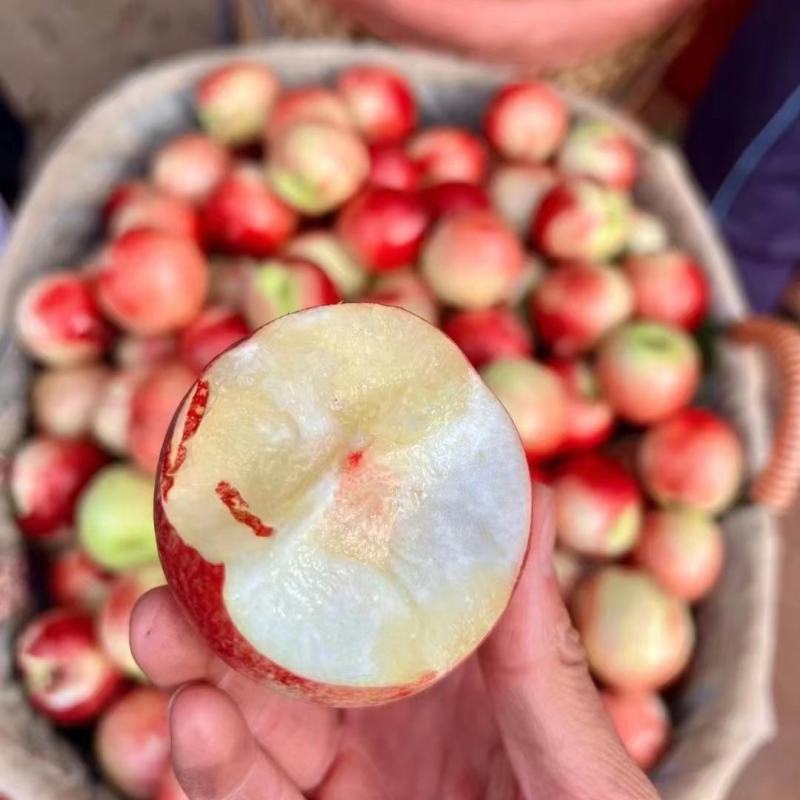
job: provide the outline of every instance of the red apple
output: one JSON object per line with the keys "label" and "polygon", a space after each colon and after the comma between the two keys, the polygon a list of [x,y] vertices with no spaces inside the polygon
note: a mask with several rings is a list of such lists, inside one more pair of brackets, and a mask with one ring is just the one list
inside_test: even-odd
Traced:
{"label": "red apple", "polygon": [[91,612],[97,611],[107,595],[110,587],[111,576],[92,561],[83,550],[75,547],[52,554],[49,562],[48,579],[48,590],[51,600],[58,606],[79,608]]}
{"label": "red apple", "polygon": [[148,591],[166,583],[160,564],[152,564],[116,577],[113,581],[97,617],[96,624],[97,636],[101,647],[112,663],[128,677],[142,681],[146,678],[132,655],[129,641],[130,635],[130,622],[134,607],[139,599]]}
{"label": "red apple", "polygon": [[595,448],[610,438],[614,425],[614,413],[611,406],[602,395],[597,378],[591,366],[586,361],[576,360],[552,359],[545,362],[561,379],[566,396],[567,410],[567,432],[561,451],[568,452]]}
{"label": "red apple", "polygon": [[345,245],[363,265],[373,272],[382,272],[407,266],[415,262],[428,226],[429,218],[426,206],[417,193],[397,190],[371,187],[364,190],[347,204],[340,213],[337,222],[337,232]]}
{"label": "red apple", "polygon": [[252,164],[245,163],[237,166],[220,182],[208,198],[201,211],[201,226],[207,247],[237,255],[260,257],[272,255],[292,236],[298,224],[297,214],[270,189],[261,169]]}
{"label": "red apple", "polygon": [[685,253],[675,250],[629,257],[622,266],[633,290],[636,315],[641,318],[654,320],[690,330],[696,329],[706,316],[709,299],[709,288],[707,279],[701,267]]}
{"label": "red apple", "polygon": [[386,188],[411,191],[418,188],[421,176],[421,171],[419,167],[406,152],[403,146],[394,144],[374,145],[369,146],[370,160],[370,169],[368,180],[370,185]]}
{"label": "red apple", "polygon": [[279,92],[279,82],[274,73],[266,66],[251,62],[235,62],[226,64],[210,72],[200,81],[195,92],[195,105],[201,125],[210,136],[223,144],[236,147],[246,145],[258,140]]}
{"label": "red apple", "polygon": [[113,350],[113,362],[122,369],[132,369],[142,367],[149,367],[156,363],[171,359],[175,355],[177,344],[175,334],[161,334],[147,336],[123,335],[116,340]]}
{"label": "red apple", "polygon": [[610,187],[622,190],[629,190],[633,185],[638,175],[638,154],[636,148],[628,135],[615,124],[604,120],[584,120],[573,125],[566,137],[558,157],[558,168],[564,174],[590,178]]}
{"label": "red apple", "polygon": [[118,370],[111,375],[105,384],[93,412],[92,431],[94,438],[106,449],[116,456],[125,456],[128,452],[128,436],[133,398],[137,388],[149,371],[142,367],[132,367]]}
{"label": "red apple", "polygon": [[576,455],[560,466],[554,483],[556,526],[559,543],[583,555],[599,558],[617,558],[631,550],[639,533],[642,516],[642,497],[635,479],[615,459],[595,453]]}
{"label": "red apple", "polygon": [[433,184],[424,190],[423,197],[432,221],[438,221],[443,215],[467,211],[488,211],[490,207],[490,201],[484,189],[475,184],[455,181]]}
{"label": "red apple", "polygon": [[701,408],[688,408],[649,430],[642,439],[639,455],[639,469],[644,486],[654,499],[662,505],[694,509],[713,515],[719,514],[730,506],[739,491],[743,476],[743,450],[740,440],[730,425],[716,414]]}
{"label": "red apple", "polygon": [[531,221],[530,236],[535,245],[546,255],[554,259],[599,262],[608,261],[617,255],[627,243],[629,219],[629,199],[625,194],[601,186],[589,180],[571,179],[556,184],[543,196]]}
{"label": "red apple", "polygon": [[170,769],[167,775],[161,784],[155,796],[155,800],[189,800],[189,796],[185,794],[176,777],[174,772]]}
{"label": "red apple", "polygon": [[191,203],[202,203],[222,180],[232,165],[232,159],[230,153],[216,141],[208,136],[197,133],[189,133],[175,138],[162,147],[156,154],[151,165],[151,175],[154,185],[163,191]]}
{"label": "red apple", "polygon": [[352,131],[332,124],[316,122],[301,122],[288,127],[275,140],[270,152],[267,167],[268,178],[274,190],[287,204],[306,215],[317,216],[325,214],[337,208],[357,193],[369,174],[369,154],[362,140]]}
{"label": "red apple", "polygon": [[519,439],[508,416],[452,342],[431,325],[400,309],[361,302],[318,308],[279,318],[216,360],[201,377],[176,418],[161,460],[156,505],[159,547],[169,586],[216,655],[251,679],[310,700],[343,706],[383,702],[422,691],[468,656],[489,631],[509,599],[527,549],[530,519],[530,479]]}
{"label": "red apple", "polygon": [[509,85],[498,91],[487,109],[484,121],[484,129],[487,139],[502,156],[509,159],[536,162],[546,161],[556,150],[567,132],[569,121],[568,109],[559,95],[546,84],[534,80]]}
{"label": "red apple", "polygon": [[497,166],[492,173],[488,189],[492,205],[504,220],[521,236],[526,236],[543,196],[559,181],[557,175],[551,167],[543,164],[519,163],[508,163]]}
{"label": "red apple", "polygon": [[421,171],[423,184],[428,185],[445,182],[483,183],[488,165],[488,154],[482,139],[468,130],[455,127],[440,126],[429,128],[415,135],[408,145],[408,153]]}
{"label": "red apple", "polygon": [[562,445],[567,429],[566,405],[564,391],[557,375],[544,365],[527,358],[510,358],[493,361],[481,371],[480,375],[507,410],[518,430],[527,456],[532,462],[553,455]]}
{"label": "red apple", "polygon": [[209,306],[201,312],[199,316],[182,331],[178,344],[178,354],[182,361],[192,370],[199,373],[214,358],[229,347],[249,335],[250,330],[242,315],[223,306]]}
{"label": "red apple", "polygon": [[595,675],[608,686],[621,691],[644,692],[658,690],[673,682],[685,668],[691,656],[695,639],[694,627],[689,609],[685,602],[668,594],[647,574],[639,570],[608,565],[585,579],[577,589],[572,606],[574,623],[581,637],[590,666]]}
{"label": "red apple", "polygon": [[296,124],[310,122],[323,123],[351,130],[354,126],[354,120],[342,98],[330,89],[318,86],[311,86],[290,90],[280,96],[269,117],[266,132],[268,141],[273,142],[285,133],[288,128]]}
{"label": "red apple", "polygon": [[620,417],[635,424],[647,425],[663,420],[688,404],[698,388],[701,369],[701,358],[696,342],[682,330],[652,322],[632,322],[617,330],[601,343],[596,359],[596,373],[605,396]]}
{"label": "red apple", "polygon": [[109,460],[99,448],[87,441],[46,437],[35,437],[24,442],[14,455],[11,462],[9,488],[17,525],[31,541],[44,544],[60,542],[70,535],[78,497],[90,478]]}
{"label": "red apple", "polygon": [[209,279],[207,263],[203,254],[192,241],[183,237],[152,230],[139,230],[127,233],[112,242],[107,249],[98,279],[98,294],[100,303],[106,314],[124,330],[141,335],[152,335],[170,332],[184,326],[196,316],[203,304],[207,293]]}
{"label": "red apple", "polygon": [[243,315],[252,329],[257,328],[281,316],[312,307],[339,303],[340,297],[334,285],[322,269],[310,261],[290,257],[265,261],[253,269],[243,303]]}
{"label": "red apple", "polygon": [[141,182],[130,182],[119,187],[106,202],[107,226],[110,233],[114,238],[132,230],[154,230],[198,240],[200,236],[199,222],[197,213],[193,206],[179,197],[168,194],[157,188]]}
{"label": "red apple", "polygon": [[473,365],[478,368],[498,359],[531,356],[533,348],[532,334],[519,317],[512,309],[505,307],[498,307],[482,310],[457,312],[448,318],[441,329],[455,342]]}
{"label": "red apple", "polygon": [[477,310],[508,301],[514,293],[523,272],[524,252],[519,239],[494,213],[485,211],[466,211],[445,217],[436,227],[424,246],[421,263],[422,274],[441,302],[459,308]]}
{"label": "red apple", "polygon": [[676,510],[649,511],[645,517],[641,534],[633,554],[633,562],[647,571],[670,593],[693,603],[703,598],[714,586],[722,569],[724,545],[719,526],[698,512]]}
{"label": "red apple", "polygon": [[557,267],[546,274],[539,283],[531,297],[531,312],[537,334],[556,356],[571,357],[589,351],[610,331],[618,326],[630,316],[633,306],[632,292],[624,276],[613,267],[584,263],[569,263]]}
{"label": "red apple", "polygon": [[133,461],[144,470],[151,473],[155,471],[164,437],[175,410],[194,381],[195,372],[187,366],[179,362],[166,362],[153,367],[143,379],[135,387],[131,401],[128,434],[128,450]]}
{"label": "red apple", "polygon": [[387,67],[375,65],[358,65],[343,71],[336,81],[337,91],[344,101],[357,128],[369,143],[392,143],[404,140],[415,129],[417,118],[417,106],[411,87],[402,75]]}
{"label": "red apple", "polygon": [[66,366],[79,364],[96,359],[103,354],[111,340],[110,330],[104,321],[91,283],[83,277],[75,273],[57,273],[36,280],[27,286],[18,303],[15,317],[17,337],[29,354],[43,363],[54,366]]}
{"label": "red apple", "polygon": [[52,609],[36,616],[23,630],[16,643],[16,660],[29,701],[38,711],[59,725],[81,725],[93,720],[119,693],[122,687],[122,676],[99,648],[95,639],[92,618],[86,612],[69,609]]}
{"label": "red apple", "polygon": [[101,772],[116,787],[128,797],[138,800],[146,800],[154,796],[170,766],[170,736],[168,714],[169,695],[157,689],[139,686],[120,699],[103,714],[95,731],[94,748]]}
{"label": "red apple", "polygon": [[31,391],[31,404],[34,421],[39,431],[55,437],[74,438],[86,436],[91,430],[95,409],[102,394],[110,373],[107,367],[100,365],[86,365],[40,372],[34,379]]}
{"label": "red apple", "polygon": [[439,309],[431,291],[418,274],[410,269],[393,271],[379,277],[373,285],[370,291],[361,298],[361,302],[380,304],[402,308],[420,317],[433,325],[438,325],[439,317]]}
{"label": "red apple", "polygon": [[364,267],[345,246],[340,237],[333,231],[324,229],[308,230],[293,239],[284,249],[285,255],[310,261],[320,267],[332,281],[343,298],[352,299],[360,296],[369,278],[369,274]]}
{"label": "red apple", "polygon": [[669,247],[669,235],[664,223],[659,217],[640,208],[633,208],[630,214],[627,247],[628,252],[635,255],[641,255],[661,252]]}
{"label": "red apple", "polygon": [[670,722],[667,708],[660,696],[651,692],[618,692],[602,691],[601,699],[618,735],[631,759],[643,770],[648,770],[656,764],[666,750],[670,732]]}

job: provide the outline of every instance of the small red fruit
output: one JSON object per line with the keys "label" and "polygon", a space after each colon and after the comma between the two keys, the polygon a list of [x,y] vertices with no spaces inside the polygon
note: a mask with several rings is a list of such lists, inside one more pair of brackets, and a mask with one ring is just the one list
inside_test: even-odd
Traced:
{"label": "small red fruit", "polygon": [[418,166],[400,145],[391,144],[389,145],[371,145],[369,149],[370,159],[370,169],[368,180],[370,185],[386,188],[411,191],[419,187],[421,172]]}
{"label": "small red fruit", "polygon": [[31,390],[31,406],[36,427],[42,432],[55,437],[76,438],[87,435],[91,430],[95,410],[109,376],[109,369],[102,365],[87,365],[40,372],[35,378]]}
{"label": "small red fruit", "polygon": [[74,547],[69,549],[53,554],[50,561],[48,575],[48,592],[54,604],[58,606],[78,608],[95,613],[103,602],[110,588],[111,576],[92,561],[83,550]]}
{"label": "small red fruit", "polygon": [[221,181],[232,165],[231,155],[226,149],[213,139],[202,134],[190,133],[175,138],[160,149],[156,154],[151,166],[151,175],[154,184],[163,191],[191,203],[202,203]]}
{"label": "small red fruit", "polygon": [[242,315],[223,306],[210,306],[203,310],[197,318],[184,329],[179,338],[178,353],[182,361],[191,369],[199,373],[214,358],[229,347],[249,335],[250,330]]}
{"label": "small red fruit", "polygon": [[558,157],[558,168],[564,174],[589,178],[616,189],[627,190],[633,186],[638,172],[638,155],[635,147],[629,136],[616,125],[610,122],[601,120],[585,120],[574,125],[568,133]]}
{"label": "small red fruit", "polygon": [[531,222],[543,197],[558,181],[557,175],[551,167],[543,164],[521,163],[511,163],[498,165],[492,173],[489,184],[489,193],[493,207],[520,236],[525,236],[530,228]]}
{"label": "small red fruit", "polygon": [[113,349],[113,359],[116,365],[124,369],[142,367],[149,367],[156,363],[170,359],[174,356],[177,344],[174,334],[163,334],[161,335],[146,336],[126,335],[118,338]]}
{"label": "small red fruit", "polygon": [[157,188],[141,182],[130,182],[119,187],[106,202],[107,226],[110,233],[114,238],[132,230],[155,230],[197,240],[200,235],[198,215],[193,206],[179,197],[168,194]]}
{"label": "small red fruit", "polygon": [[328,229],[315,229],[306,231],[292,240],[284,250],[284,255],[311,261],[322,269],[332,281],[343,298],[354,299],[361,295],[370,277],[363,265],[358,261],[336,233]]}
{"label": "small red fruit", "polygon": [[92,425],[93,437],[106,449],[118,456],[125,456],[128,452],[128,436],[133,398],[136,390],[147,374],[147,369],[143,367],[131,367],[118,370],[110,376],[94,410]]}
{"label": "small red fruit", "polygon": [[603,691],[600,696],[604,706],[622,743],[631,759],[643,770],[648,770],[654,766],[666,750],[670,731],[670,725],[667,707],[657,693],[645,692],[617,692]]}
{"label": "small red fruit", "polygon": [[488,165],[488,153],[482,140],[475,134],[465,129],[453,127],[440,126],[430,128],[417,134],[411,141],[408,148],[408,153],[418,166],[422,173],[422,182],[426,185],[452,181],[482,184],[486,174]]}
{"label": "small red fruit", "polygon": [[431,291],[417,273],[410,269],[393,271],[384,275],[379,276],[369,292],[361,298],[361,302],[374,303],[402,308],[422,318],[434,326],[438,325],[439,313],[439,308]]}
{"label": "small red fruit", "polygon": [[530,331],[512,309],[503,307],[482,310],[458,312],[449,317],[441,328],[460,348],[476,369],[498,359],[531,356],[533,348],[533,343]]}
{"label": "small red fruit", "polygon": [[445,215],[466,211],[490,211],[490,202],[485,190],[476,184],[454,181],[435,184],[428,187],[423,191],[423,197],[428,209],[432,221],[437,221]]}
{"label": "small red fruit", "polygon": [[311,122],[328,124],[346,129],[354,127],[354,121],[344,101],[333,91],[320,86],[312,86],[289,90],[279,97],[269,117],[266,131],[267,139],[272,143],[290,127],[299,123]]}
{"label": "small red fruit", "polygon": [[240,309],[251,270],[255,262],[251,259],[246,257],[220,257],[212,258],[210,268],[210,284],[208,302],[215,304],[220,304],[235,309]]}

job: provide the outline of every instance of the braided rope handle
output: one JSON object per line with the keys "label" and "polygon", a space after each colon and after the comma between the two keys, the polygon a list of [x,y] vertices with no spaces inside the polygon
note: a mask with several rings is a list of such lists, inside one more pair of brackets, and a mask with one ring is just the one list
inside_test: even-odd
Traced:
{"label": "braided rope handle", "polygon": [[800,329],[795,325],[768,317],[754,316],[733,324],[727,333],[735,343],[760,346],[769,353],[775,362],[781,383],[781,407],[774,433],[772,452],[767,464],[753,482],[750,489],[750,495],[752,499],[778,513],[785,511],[791,504],[800,485]]}

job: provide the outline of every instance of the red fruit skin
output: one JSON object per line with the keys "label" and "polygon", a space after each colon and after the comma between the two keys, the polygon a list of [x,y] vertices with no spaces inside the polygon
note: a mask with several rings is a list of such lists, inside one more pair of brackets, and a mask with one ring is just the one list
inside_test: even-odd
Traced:
{"label": "red fruit skin", "polygon": [[108,593],[112,576],[99,567],[80,549],[74,548],[54,554],[50,561],[48,575],[48,591],[51,599],[57,606],[78,608],[87,611],[94,612],[99,608]]}
{"label": "red fruit skin", "polygon": [[479,368],[497,359],[531,355],[533,350],[533,339],[529,330],[511,309],[502,307],[481,310],[458,312],[445,321],[442,327],[443,332],[451,338],[475,367]]}
{"label": "red fruit skin", "polygon": [[177,362],[168,362],[153,368],[147,377],[135,388],[132,402],[128,434],[128,445],[130,454],[134,462],[143,469],[151,474],[155,472],[164,438],[171,419],[186,393],[194,382],[195,372],[184,364]]}
{"label": "red fruit skin", "polygon": [[155,688],[141,687],[133,690],[119,700],[103,715],[95,732],[95,751],[103,774],[126,795],[137,800],[146,800],[154,795],[170,766],[170,736],[168,714],[169,695]]}
{"label": "red fruit skin", "polygon": [[178,355],[189,368],[198,373],[219,354],[249,335],[250,330],[242,315],[223,306],[208,307],[181,333],[178,343]]}
{"label": "red fruit skin", "polygon": [[[22,674],[30,703],[47,718],[60,725],[80,725],[91,721],[110,704],[123,688],[124,683],[122,677],[100,650],[96,642],[92,617],[85,612],[68,609],[51,609],[34,618],[25,628],[17,641],[16,652],[17,664]],[[59,694],[66,690],[67,698]],[[83,691],[77,692],[82,685]]]}
{"label": "red fruit skin", "polygon": [[688,408],[648,430],[641,442],[638,461],[642,481],[653,498],[663,505],[696,509],[712,515],[720,513],[732,503],[741,484],[743,469],[743,452],[740,440],[729,424],[714,413],[702,408]]}
{"label": "red fruit skin", "polygon": [[664,753],[667,747],[670,731],[669,717],[665,704],[657,694],[644,692],[622,692],[603,691],[600,695],[604,706],[627,753],[642,770],[649,770],[654,766]]}
{"label": "red fruit skin", "polygon": [[615,417],[611,405],[602,398],[597,381],[589,365],[584,361],[561,359],[550,359],[544,362],[561,378],[567,399],[567,433],[561,449],[563,453],[596,448],[610,438],[614,428]]}
{"label": "red fruit skin", "polygon": [[488,165],[488,153],[482,140],[469,130],[455,127],[441,126],[430,128],[418,134],[409,142],[408,153],[422,171],[422,184],[427,185],[454,181],[481,184],[486,176]]}
{"label": "red fruit skin", "polygon": [[49,437],[36,437],[25,442],[12,458],[9,483],[11,496],[15,511],[15,520],[21,531],[32,541],[44,544],[61,541],[69,533],[74,520],[75,508],[79,495],[94,474],[109,461],[107,457],[96,445],[84,440],[60,439]]}
{"label": "red fruit skin", "polygon": [[232,166],[232,158],[228,150],[208,136],[196,132],[177,137],[161,148],[155,156],[151,168],[153,183],[164,192],[194,204],[201,202],[206,199]]}
{"label": "red fruit skin", "polygon": [[388,68],[375,65],[359,65],[346,70],[339,75],[335,87],[348,108],[357,128],[368,143],[396,143],[405,139],[415,128],[418,114],[416,102],[410,87],[402,75]]}
{"label": "red fruit skin", "polygon": [[107,348],[111,340],[111,331],[103,318],[93,285],[89,280],[75,273],[57,273],[37,280],[28,286],[18,303],[15,320],[18,337],[27,351],[42,362],[56,366],[65,366],[79,364],[99,357]]}
{"label": "red fruit skin", "polygon": [[298,224],[298,215],[276,195],[268,187],[260,170],[250,166],[240,166],[228,174],[211,194],[201,210],[201,229],[207,247],[236,255],[266,257],[276,252],[294,233]]}
{"label": "red fruit skin", "polygon": [[340,213],[337,222],[337,231],[341,238],[362,264],[374,272],[383,272],[407,266],[415,262],[429,224],[427,209],[417,193],[378,188],[367,188],[347,204]]}
{"label": "red fruit skin", "polygon": [[369,185],[392,189],[411,191],[418,188],[421,178],[421,171],[418,165],[411,159],[402,146],[394,144],[388,145],[373,145],[369,146],[370,162],[370,169],[368,180]]}
{"label": "red fruit skin", "polygon": [[666,323],[691,331],[696,329],[704,319],[707,313],[710,293],[707,279],[701,267],[686,254],[678,251],[668,251],[656,254],[633,256],[625,261],[623,268],[633,289],[636,316]]}
{"label": "red fruit skin", "polygon": [[117,237],[129,231],[138,230],[154,230],[198,240],[200,236],[199,220],[195,209],[187,202],[179,197],[168,194],[153,186],[140,182],[130,182],[119,186],[106,202],[107,228],[113,237]]}
{"label": "red fruit skin", "polygon": [[320,86],[312,86],[290,90],[280,95],[271,112],[266,127],[266,136],[269,141],[273,141],[287,128],[299,122],[318,122],[330,124],[345,128],[353,128],[354,121],[345,103],[335,92]]}
{"label": "red fruit skin", "polygon": [[432,222],[438,221],[443,215],[465,211],[488,211],[492,207],[488,196],[483,188],[474,184],[456,181],[450,181],[437,184],[427,187],[423,193],[423,198],[427,206]]}
{"label": "red fruit skin", "polygon": [[538,162],[548,159],[554,152],[566,134],[569,122],[568,112],[562,99],[546,84],[531,81],[507,85],[497,93],[488,107],[484,120],[484,133],[494,148],[508,159]]}
{"label": "red fruit skin", "polygon": [[101,306],[111,319],[129,332],[141,335],[150,335],[168,333],[188,323],[200,310],[206,297],[209,281],[208,267],[204,255],[192,241],[186,238],[152,230],[139,230],[126,233],[111,243],[105,254],[98,278],[98,294]]}

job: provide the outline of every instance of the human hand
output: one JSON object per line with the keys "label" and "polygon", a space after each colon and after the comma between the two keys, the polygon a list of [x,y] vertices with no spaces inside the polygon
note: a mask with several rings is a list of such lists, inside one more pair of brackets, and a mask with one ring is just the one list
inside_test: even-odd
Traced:
{"label": "human hand", "polygon": [[252,683],[216,659],[186,620],[166,587],[151,591],[136,605],[130,637],[136,659],[153,682],[164,688],[178,687],[170,708],[173,760],[177,776],[191,800],[299,800],[306,796],[325,800],[658,800],[654,788],[626,755],[604,712],[587,670],[581,646],[561,600],[552,566],[554,530],[551,491],[537,485],[534,492],[531,552],[507,611],[478,653],[429,690],[411,698],[381,707],[340,711],[291,699]]}

